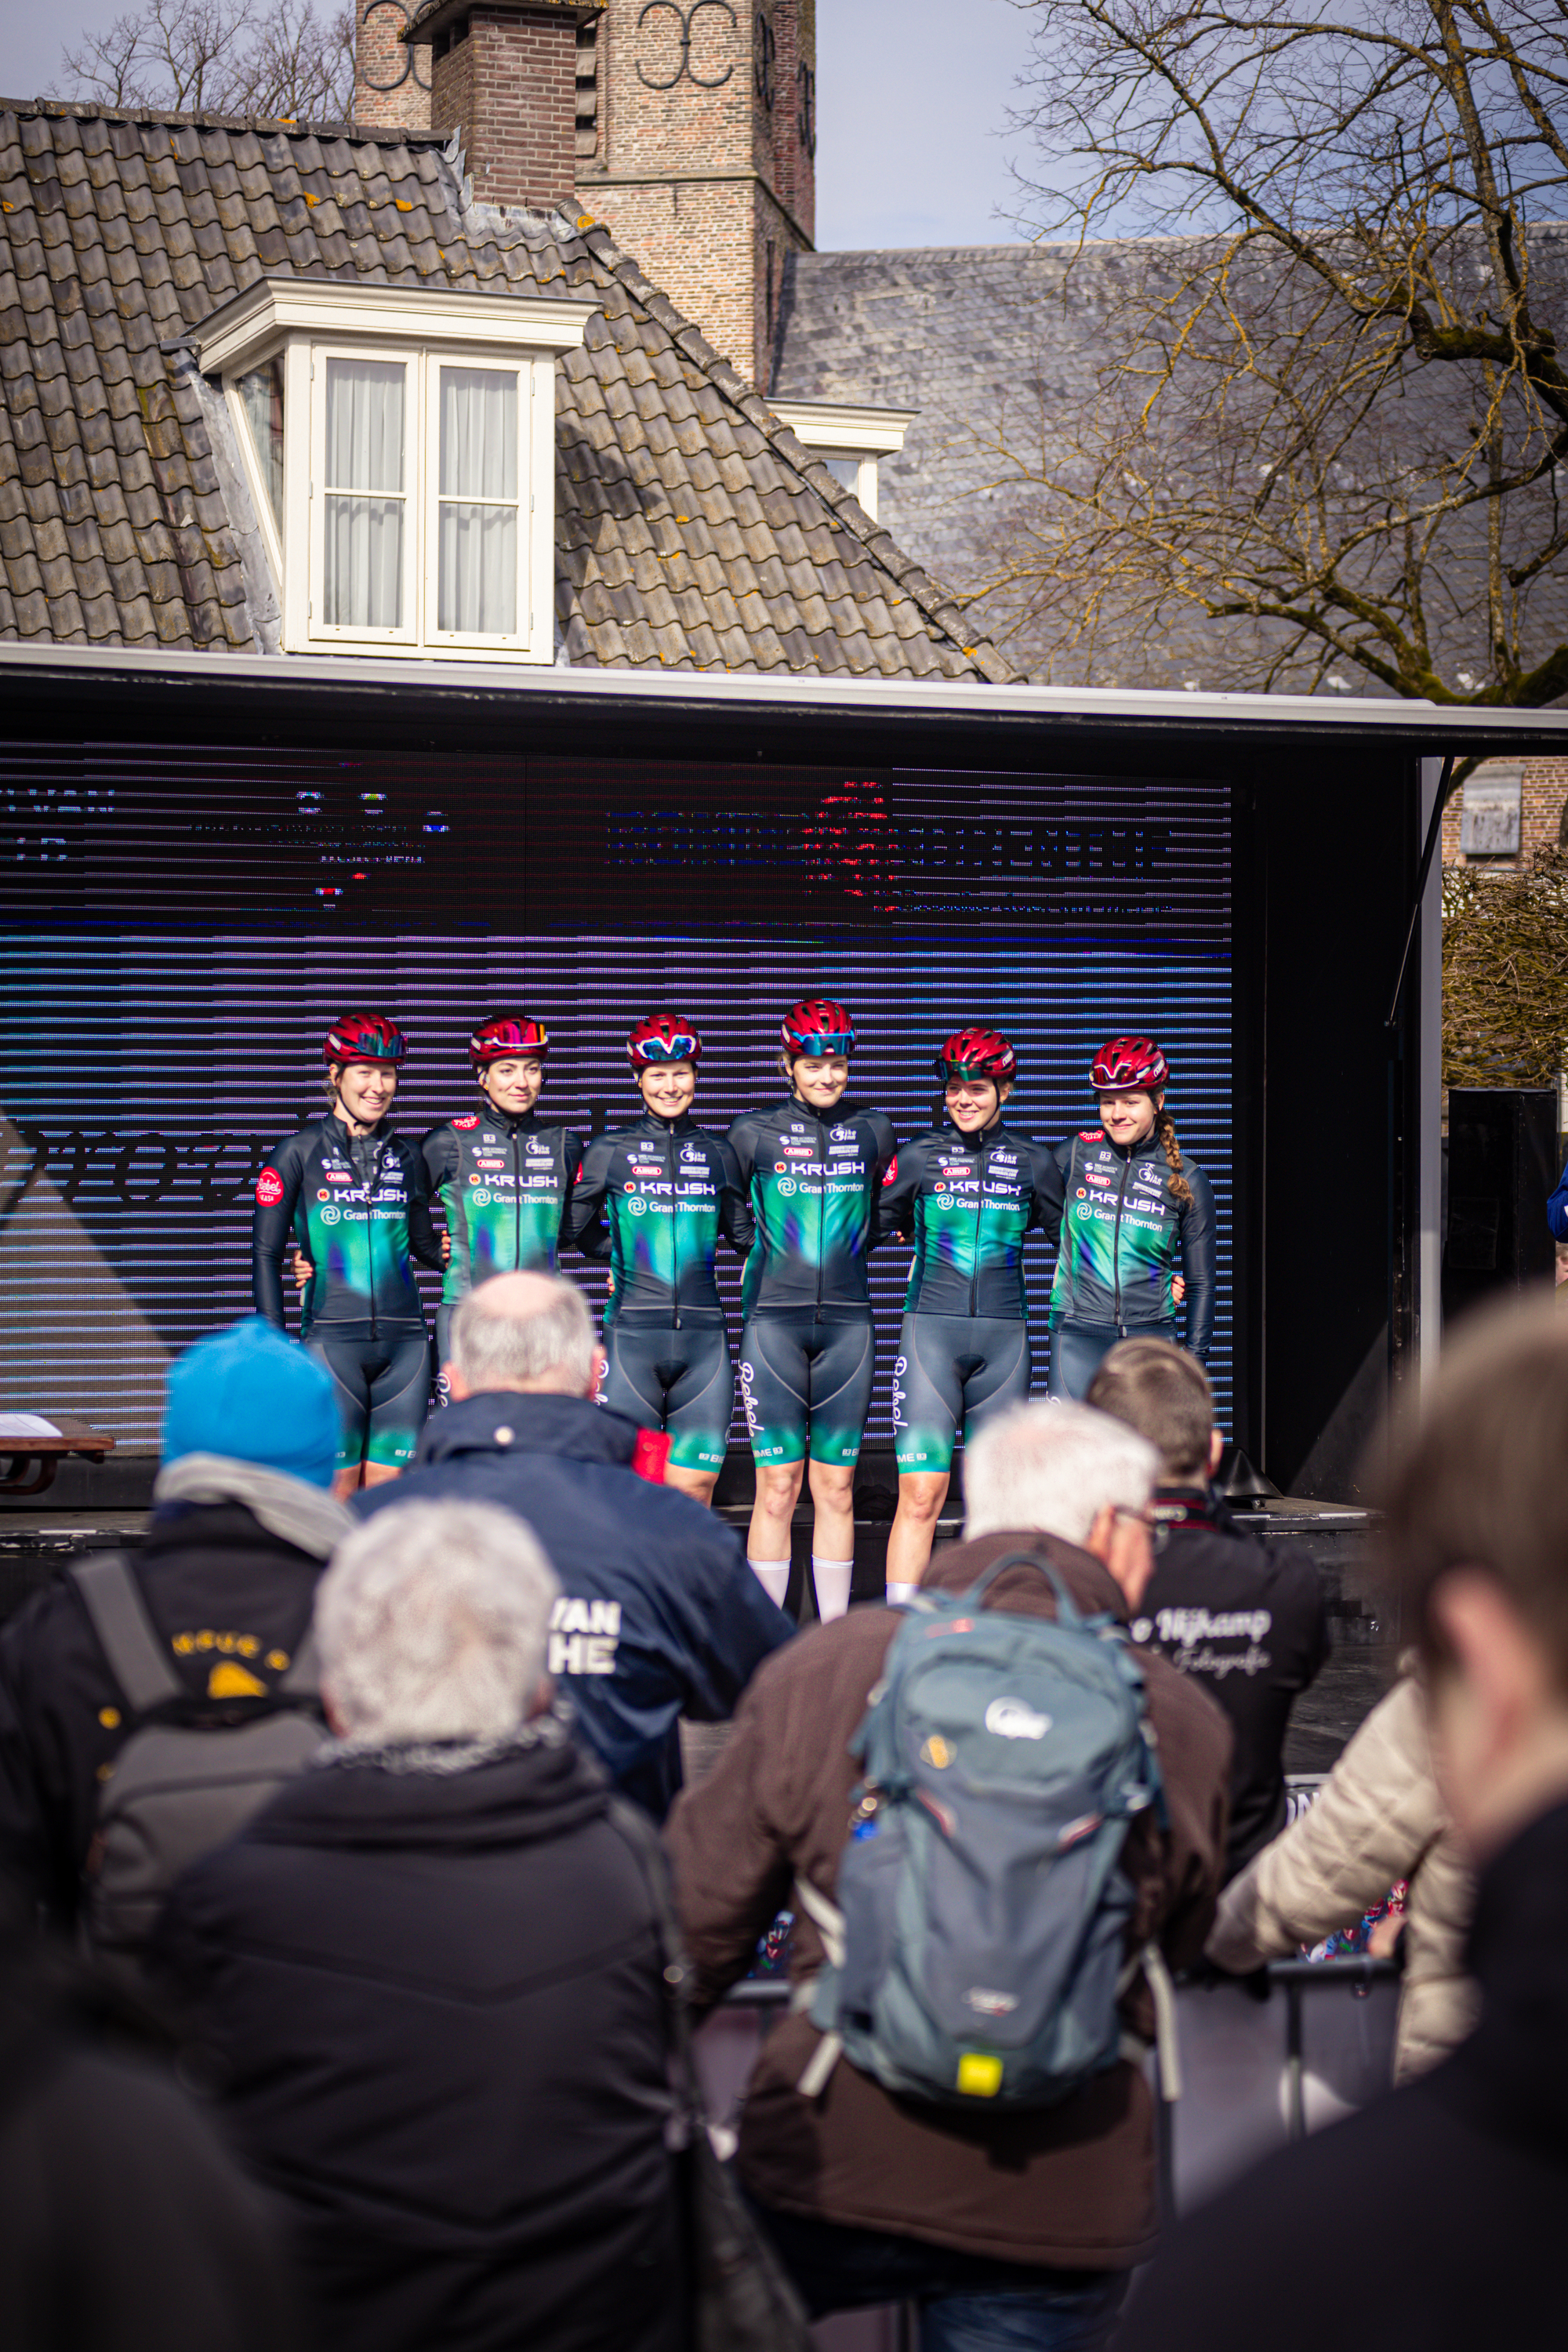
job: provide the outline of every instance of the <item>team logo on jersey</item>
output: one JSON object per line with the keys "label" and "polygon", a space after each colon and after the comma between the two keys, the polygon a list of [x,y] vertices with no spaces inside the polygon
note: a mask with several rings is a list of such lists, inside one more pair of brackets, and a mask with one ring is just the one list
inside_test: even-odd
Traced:
{"label": "team logo on jersey", "polygon": [[992,1165],[1011,1168],[1017,1166],[1016,1156],[1010,1153],[997,1150],[992,1153]]}
{"label": "team logo on jersey", "polygon": [[285,1196],[285,1185],[280,1174],[269,1165],[261,1171],[257,1181],[255,1196],[258,1206],[268,1207],[279,1205]]}
{"label": "team logo on jersey", "polygon": [[856,1140],[856,1130],[853,1125],[835,1127],[831,1131],[831,1140],[847,1140],[852,1142]]}
{"label": "team logo on jersey", "polygon": [[479,1114],[470,1114],[454,1118],[450,1123],[455,1130],[467,1131],[476,1129],[479,1123]]}
{"label": "team logo on jersey", "polygon": [[778,1189],[782,1196],[791,1197],[798,1191],[798,1184],[793,1177],[786,1177],[779,1185]]}
{"label": "team logo on jersey", "polygon": [[1079,1131],[1079,1139],[1092,1143],[1102,1143],[1105,1139],[1105,1133],[1103,1129]]}
{"label": "team logo on jersey", "polygon": [[774,1163],[774,1173],[780,1175],[784,1175],[789,1173],[787,1162],[781,1160]]}
{"label": "team logo on jersey", "polygon": [[647,1213],[648,1204],[646,1199],[639,1194],[628,1202],[629,1212],[637,1217]]}
{"label": "team logo on jersey", "polygon": [[323,1210],[321,1222],[325,1225],[334,1225],[341,1221],[343,1213],[341,1208],[333,1205]]}
{"label": "team logo on jersey", "polygon": [[482,1188],[476,1191],[472,1196],[473,1204],[478,1207],[486,1207],[491,1204],[494,1196],[488,1188]]}
{"label": "team logo on jersey", "polygon": [[476,1159],[476,1166],[480,1169],[490,1171],[502,1170],[506,1164],[503,1159],[491,1156],[480,1156]]}
{"label": "team logo on jersey", "polygon": [[637,1195],[639,1188],[635,1181],[628,1181],[624,1184],[623,1191],[629,1195]]}
{"label": "team logo on jersey", "polygon": [[690,1165],[695,1164],[705,1168],[707,1164],[707,1156],[701,1146],[688,1143],[683,1145],[680,1157],[683,1164]]}
{"label": "team logo on jersey", "polygon": [[319,1202],[325,1202],[331,1200],[332,1196],[329,1189],[324,1187],[318,1190],[316,1197]]}
{"label": "team logo on jersey", "polygon": [[1091,1219],[1094,1213],[1092,1207],[1087,1203],[1076,1210],[1075,1214],[1081,1221],[1087,1221]]}
{"label": "team logo on jersey", "polygon": [[1077,1189],[1076,1197],[1081,1201],[1087,1199],[1087,1191],[1083,1186]]}
{"label": "team logo on jersey", "polygon": [[348,1184],[353,1181],[351,1171],[336,1166],[330,1166],[325,1170],[328,1184]]}

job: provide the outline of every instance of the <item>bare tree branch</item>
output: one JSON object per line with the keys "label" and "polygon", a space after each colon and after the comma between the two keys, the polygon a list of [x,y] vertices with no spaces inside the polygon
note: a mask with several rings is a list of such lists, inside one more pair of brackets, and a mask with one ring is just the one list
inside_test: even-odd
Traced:
{"label": "bare tree branch", "polygon": [[214,112],[273,120],[341,121],[352,115],[353,16],[348,6],[319,18],[310,0],[148,0],[140,12],[121,16],[105,33],[89,36],[62,54],[62,76],[54,95],[96,100],[112,106]]}

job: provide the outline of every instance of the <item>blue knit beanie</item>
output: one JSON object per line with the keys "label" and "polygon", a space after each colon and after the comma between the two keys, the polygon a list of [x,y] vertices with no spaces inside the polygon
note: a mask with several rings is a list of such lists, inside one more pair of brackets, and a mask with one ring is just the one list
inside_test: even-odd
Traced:
{"label": "blue knit beanie", "polygon": [[332,1379],[312,1357],[260,1317],[252,1317],[195,1344],[172,1368],[167,1377],[162,1455],[164,1465],[198,1451],[258,1465],[324,1488],[331,1484],[342,1431]]}

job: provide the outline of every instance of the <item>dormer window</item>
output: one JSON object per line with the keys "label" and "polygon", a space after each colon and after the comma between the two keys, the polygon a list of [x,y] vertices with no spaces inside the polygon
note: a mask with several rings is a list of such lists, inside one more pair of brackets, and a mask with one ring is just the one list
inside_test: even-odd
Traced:
{"label": "dormer window", "polygon": [[227,304],[198,331],[200,365],[225,383],[258,516],[279,581],[285,651],[353,649],[548,662],[552,658],[554,359],[580,343],[594,303],[420,292],[324,280],[266,280]]}
{"label": "dormer window", "polygon": [[770,398],[768,405],[827,470],[856,496],[868,515],[874,520],[878,518],[879,467],[881,457],[901,450],[907,432],[918,410],[880,409]]}

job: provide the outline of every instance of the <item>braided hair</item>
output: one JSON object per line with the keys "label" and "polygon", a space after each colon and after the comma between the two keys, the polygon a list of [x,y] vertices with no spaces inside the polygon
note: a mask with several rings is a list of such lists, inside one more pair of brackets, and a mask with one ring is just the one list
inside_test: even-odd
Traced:
{"label": "braided hair", "polygon": [[1183,1156],[1170,1112],[1162,1106],[1155,1114],[1154,1132],[1163,1148],[1171,1171],[1166,1189],[1181,1209],[1190,1209],[1194,1204],[1194,1194],[1183,1172],[1184,1164]]}

